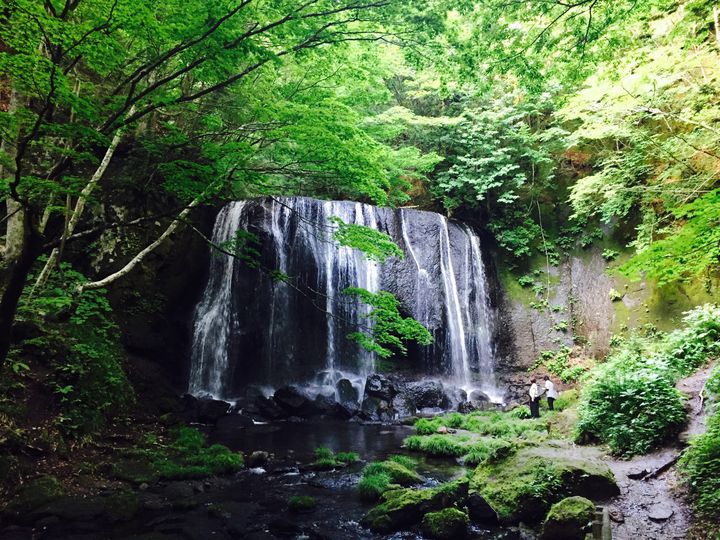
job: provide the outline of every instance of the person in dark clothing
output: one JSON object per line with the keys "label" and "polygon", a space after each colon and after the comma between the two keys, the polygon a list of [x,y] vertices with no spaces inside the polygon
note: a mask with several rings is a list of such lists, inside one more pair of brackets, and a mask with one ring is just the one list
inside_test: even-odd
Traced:
{"label": "person in dark clothing", "polygon": [[539,409],[539,400],[540,396],[538,386],[535,378],[532,378],[529,392],[530,400],[530,410],[532,418],[540,418]]}

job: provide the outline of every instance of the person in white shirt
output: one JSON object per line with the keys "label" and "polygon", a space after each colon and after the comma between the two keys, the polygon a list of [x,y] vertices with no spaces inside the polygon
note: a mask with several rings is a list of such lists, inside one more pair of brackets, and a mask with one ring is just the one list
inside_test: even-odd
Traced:
{"label": "person in white shirt", "polygon": [[547,396],[548,410],[554,410],[554,402],[557,396],[557,392],[556,392],[554,383],[550,379],[547,375],[544,377],[545,383],[545,389]]}
{"label": "person in white shirt", "polygon": [[539,391],[537,383],[535,378],[530,379],[531,384],[529,392],[530,398],[530,409],[532,418],[540,418],[539,409]]}

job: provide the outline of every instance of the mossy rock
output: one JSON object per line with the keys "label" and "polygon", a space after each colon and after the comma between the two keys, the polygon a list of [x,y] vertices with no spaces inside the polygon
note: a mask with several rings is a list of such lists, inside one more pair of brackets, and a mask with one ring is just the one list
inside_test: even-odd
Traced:
{"label": "mossy rock", "polygon": [[566,497],[578,495],[602,499],[617,495],[619,491],[612,473],[605,463],[595,458],[584,456],[572,449],[541,447],[529,447],[520,450],[513,456],[499,463],[479,465],[472,479],[472,487],[477,490],[497,513],[500,520],[505,523],[516,523],[521,521],[536,523],[543,519],[551,504],[559,501]]}
{"label": "mossy rock", "polygon": [[363,475],[370,476],[379,473],[384,473],[388,475],[391,482],[403,486],[409,486],[415,484],[421,483],[422,479],[419,474],[400,463],[390,460],[382,462],[374,463],[367,466]]}
{"label": "mossy rock", "polygon": [[382,496],[382,502],[374,508],[362,519],[361,524],[369,528],[374,532],[385,534],[413,526],[421,521],[424,515],[430,512],[436,512],[445,508],[456,506],[465,506],[468,495],[468,480],[463,478],[443,485],[436,488],[420,490],[407,488],[387,491]]}
{"label": "mossy rock", "polygon": [[309,512],[313,511],[316,507],[316,501],[314,497],[310,496],[293,496],[288,499],[288,507],[290,511],[298,513],[303,512]]}
{"label": "mossy rock", "polygon": [[137,512],[139,508],[139,500],[138,496],[135,492],[128,490],[121,490],[110,495],[105,502],[105,513],[111,521],[126,521],[131,519]]}
{"label": "mossy rock", "polygon": [[552,506],[545,520],[541,537],[542,540],[583,540],[591,528],[595,512],[595,504],[586,497],[574,496],[562,500]]}
{"label": "mossy rock", "polygon": [[469,521],[468,515],[464,512],[454,507],[450,507],[436,512],[427,513],[423,518],[421,526],[424,535],[431,539],[444,540],[462,539],[467,537]]}
{"label": "mossy rock", "polygon": [[136,484],[151,483],[158,481],[158,471],[151,462],[141,459],[124,459],[113,464],[112,469],[113,474],[117,479],[122,480]]}
{"label": "mossy rock", "polygon": [[61,497],[64,493],[64,488],[58,479],[53,476],[43,476],[32,480],[20,488],[13,500],[6,506],[3,512],[4,513],[14,517],[25,515]]}

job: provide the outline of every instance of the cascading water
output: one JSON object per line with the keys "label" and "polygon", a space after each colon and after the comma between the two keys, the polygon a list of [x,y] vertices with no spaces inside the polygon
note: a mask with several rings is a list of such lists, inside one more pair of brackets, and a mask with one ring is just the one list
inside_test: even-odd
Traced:
{"label": "cascading water", "polygon": [[[375,357],[345,337],[365,325],[368,307],[342,292],[348,287],[361,287],[371,291],[387,290],[398,296],[404,311],[426,325],[436,339],[432,346],[413,349],[416,357],[410,360],[420,376],[440,376],[469,392],[480,389],[494,399],[499,397],[494,378],[493,314],[478,236],[468,227],[460,226],[435,213],[407,209],[391,210],[353,202],[320,201],[304,197],[242,201],[228,204],[217,217],[212,239],[217,245],[232,239],[240,227],[258,236],[262,272],[224,254],[212,256],[208,284],[196,309],[191,364],[190,392],[228,398],[238,395],[250,386],[275,388],[287,384],[304,385],[309,394],[320,394],[347,401],[347,384],[354,386],[354,399],[361,399],[365,377],[374,370]],[[405,260],[392,259],[381,265],[367,260],[361,252],[340,246],[334,241],[331,217],[385,231],[405,250]]]}

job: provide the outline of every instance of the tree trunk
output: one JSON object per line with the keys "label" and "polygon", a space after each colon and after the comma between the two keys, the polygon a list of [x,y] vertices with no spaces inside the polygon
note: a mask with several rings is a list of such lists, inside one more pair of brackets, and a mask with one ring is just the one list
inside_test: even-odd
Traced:
{"label": "tree trunk", "polygon": [[[53,249],[45,265],[39,275],[36,282],[31,291],[31,297],[37,291],[43,288],[53,270],[58,263],[61,256],[65,241],[73,234],[75,229],[79,222],[84,210],[86,202],[102,178],[123,135],[123,129],[121,128],[116,131],[110,144],[105,153],[101,162],[90,179],[81,192],[76,202],[73,212],[66,220],[66,224],[62,237],[60,247]],[[135,107],[131,107],[129,114],[133,114]]]}
{"label": "tree trunk", "polygon": [[19,301],[33,265],[42,252],[43,244],[43,237],[33,225],[31,221],[29,212],[23,212],[23,229],[25,233],[22,238],[21,246],[16,259],[8,263],[5,274],[6,278],[2,295],[0,299],[0,367],[4,364],[11,344],[11,333]]}

